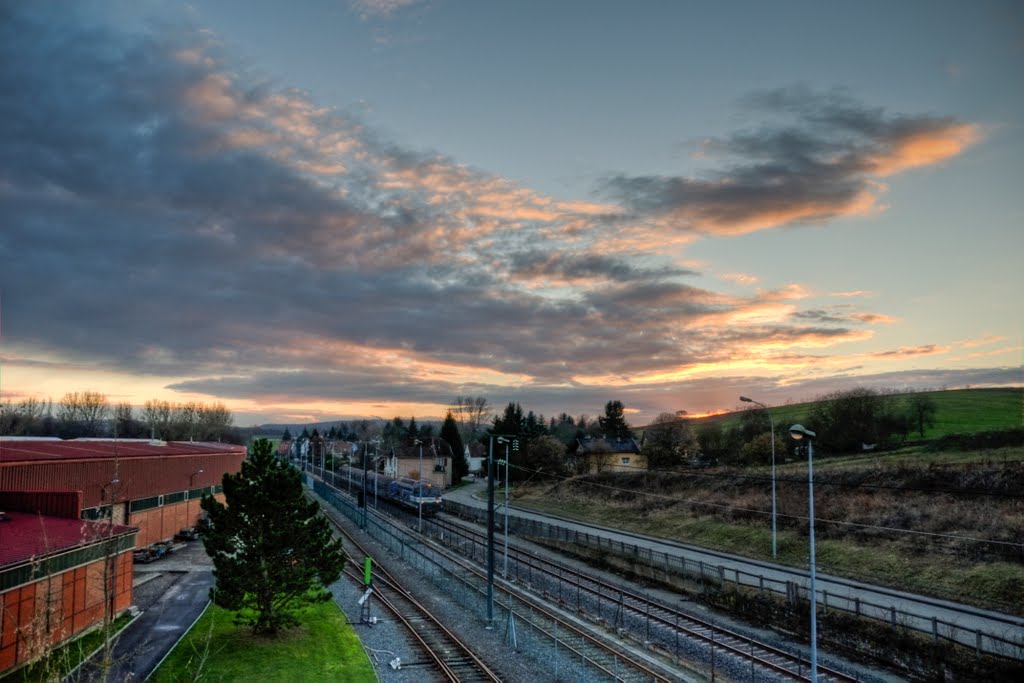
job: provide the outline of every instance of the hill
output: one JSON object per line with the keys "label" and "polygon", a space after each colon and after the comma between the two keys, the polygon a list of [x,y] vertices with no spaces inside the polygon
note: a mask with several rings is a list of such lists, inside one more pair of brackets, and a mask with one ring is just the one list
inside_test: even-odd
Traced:
{"label": "hill", "polygon": [[[1024,423],[1024,387],[1009,387],[910,392],[896,396],[903,401],[916,394],[924,394],[936,404],[934,424],[926,430],[924,439],[934,439],[948,434],[980,432],[1021,427]],[[816,402],[770,406],[773,418],[778,426],[805,422]],[[742,410],[728,413],[690,420],[695,425],[719,423],[724,429],[738,424]]]}

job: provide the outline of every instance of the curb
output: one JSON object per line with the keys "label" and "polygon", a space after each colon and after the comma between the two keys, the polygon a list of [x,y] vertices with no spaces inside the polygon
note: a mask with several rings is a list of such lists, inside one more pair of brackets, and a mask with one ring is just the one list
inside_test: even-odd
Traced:
{"label": "curb", "polygon": [[168,657],[177,647],[180,643],[191,631],[196,624],[203,616],[209,608],[212,603],[209,599],[202,611],[190,625],[167,651],[161,659],[157,663],[145,678],[147,680],[159,669]]}
{"label": "curb", "polygon": [[[81,660],[77,666],[66,674],[62,680],[67,681],[73,680],[74,677],[82,667],[88,663],[94,656],[103,650],[105,644],[101,644]],[[139,611],[131,620],[115,633],[108,640],[114,640],[116,645],[116,638],[142,616],[143,612]],[[79,635],[80,638],[91,631],[87,631]],[[101,625],[96,628],[103,628]]]}

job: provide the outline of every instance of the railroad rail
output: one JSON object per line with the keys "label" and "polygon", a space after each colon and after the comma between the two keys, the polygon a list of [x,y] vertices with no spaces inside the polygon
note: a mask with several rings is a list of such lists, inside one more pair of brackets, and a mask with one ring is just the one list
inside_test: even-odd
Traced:
{"label": "railroad rail", "polygon": [[[546,640],[554,644],[554,649],[560,651],[563,658],[577,663],[588,671],[588,675],[597,674],[616,681],[668,681],[676,678],[648,659],[636,656],[623,643],[592,632],[545,605],[542,599],[502,586],[495,586],[498,594],[496,601],[501,609],[511,610],[514,620],[531,632],[534,640]],[[476,564],[441,546],[431,544],[429,550],[433,564],[444,563],[443,570],[460,581],[459,589],[468,588],[482,595],[486,594],[486,573]],[[350,500],[335,489],[335,498],[342,499],[344,509],[338,511],[355,519],[359,513]],[[412,537],[412,532],[403,527],[399,533]]]}
{"label": "railroad rail", "polygon": [[[375,559],[373,588],[376,601],[383,606],[404,626],[416,648],[439,676],[439,680],[473,683],[478,682],[501,682],[501,677],[473,652],[472,648],[432,615],[429,609],[413,598],[397,579],[393,576]],[[346,547],[355,547],[362,556],[372,556],[326,508],[325,516],[345,539]],[[361,586],[363,579],[360,563],[350,555],[344,573]],[[416,666],[416,662],[404,662],[405,666]]]}
{"label": "railroad rail", "polygon": [[[614,584],[569,565],[557,562],[522,550],[509,544],[509,576],[515,575],[517,580],[525,579],[525,586],[545,585],[534,572],[557,586],[557,592],[545,587],[545,595],[568,607],[573,607],[563,596],[563,587],[576,593],[575,610],[585,612],[584,604],[597,605],[596,617],[616,628],[625,628],[630,624],[644,629],[643,641],[654,642],[659,634],[663,643],[682,638],[696,639],[727,656],[732,656],[762,669],[762,673],[791,680],[810,680],[809,662],[798,654],[792,653],[671,607],[629,588]],[[457,547],[461,553],[467,553],[467,541],[471,547],[469,555],[483,562],[486,551],[486,535],[465,526],[443,519],[435,519],[423,530],[447,545]],[[856,681],[855,676],[818,664],[818,680],[841,682]],[[607,618],[601,612],[602,602],[608,606]]]}

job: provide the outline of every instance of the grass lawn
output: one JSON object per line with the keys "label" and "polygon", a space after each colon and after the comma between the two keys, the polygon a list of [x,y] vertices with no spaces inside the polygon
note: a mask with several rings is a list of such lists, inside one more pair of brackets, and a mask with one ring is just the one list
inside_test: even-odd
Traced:
{"label": "grass lawn", "polygon": [[284,681],[295,683],[306,681],[375,682],[377,677],[365,651],[345,616],[334,602],[329,601],[305,608],[299,615],[301,625],[272,638],[253,635],[249,626],[235,626],[233,613],[212,605],[149,680],[158,682],[196,681]]}

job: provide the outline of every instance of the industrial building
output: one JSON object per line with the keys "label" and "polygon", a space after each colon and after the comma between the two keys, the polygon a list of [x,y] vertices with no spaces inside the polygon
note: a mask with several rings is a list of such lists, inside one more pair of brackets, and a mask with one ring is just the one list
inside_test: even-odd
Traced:
{"label": "industrial building", "polygon": [[199,499],[206,494],[220,495],[222,475],[239,471],[247,449],[236,445],[148,440],[74,439],[0,437],[0,673],[35,659],[53,645],[66,640],[126,610],[132,603],[132,554],[135,549],[171,539],[182,529],[196,525],[200,515]]}

